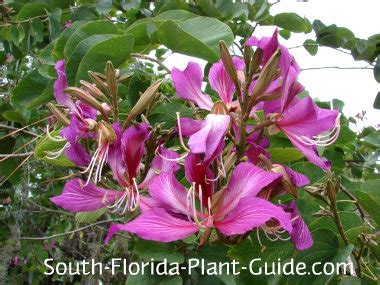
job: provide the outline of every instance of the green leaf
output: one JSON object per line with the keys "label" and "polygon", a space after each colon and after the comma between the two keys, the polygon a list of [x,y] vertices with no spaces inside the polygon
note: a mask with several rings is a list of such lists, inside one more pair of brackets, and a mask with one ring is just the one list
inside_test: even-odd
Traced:
{"label": "green leaf", "polygon": [[294,148],[270,148],[269,151],[274,161],[279,162],[285,163],[298,160],[304,157],[304,155],[296,149]]}
{"label": "green leaf", "polygon": [[[295,263],[304,262],[306,265],[306,272],[312,272],[311,268],[315,264],[315,269],[317,271],[322,272],[323,265],[327,262],[337,263],[346,261],[346,260],[351,253],[354,247],[352,244],[341,248],[337,237],[331,230],[322,229],[312,232],[314,243],[310,249],[302,251],[297,252],[295,259]],[[324,280],[330,278],[331,276],[322,275],[318,276],[310,274],[302,275],[289,276],[288,279],[293,284],[312,284],[312,280],[318,279]],[[322,280],[320,284],[325,284]],[[320,264],[316,264],[318,262]]]}
{"label": "green leaf", "polygon": [[53,97],[53,82],[52,80],[42,76],[38,71],[39,70],[34,70],[20,81],[16,87],[13,90],[11,94],[11,100],[13,104],[25,106],[26,108],[31,109],[35,108],[45,103],[50,101]]}
{"label": "green leaf", "polygon": [[376,80],[376,81],[380,83],[380,56],[378,56],[375,64],[374,71],[374,76]]}
{"label": "green leaf", "polygon": [[12,110],[8,110],[4,112],[3,111],[2,116],[7,120],[13,122],[17,122],[22,124],[25,123],[25,120],[23,116],[18,111]]}
{"label": "green leaf", "polygon": [[321,179],[325,174],[323,170],[322,170],[318,167],[310,163],[306,162],[301,162],[293,164],[292,163],[291,167],[293,170],[301,173],[307,176],[311,181],[311,182],[315,182]]}
{"label": "green leaf", "polygon": [[175,249],[174,244],[166,243],[161,243],[153,241],[143,240],[139,239],[135,245],[134,250],[140,258],[150,261],[152,257],[156,261],[162,261],[166,259],[169,263],[172,262],[176,262],[181,263],[185,260],[183,255],[179,251]]}
{"label": "green leaf", "polygon": [[122,35],[120,36],[115,36],[109,39],[103,41],[91,47],[81,61],[77,72],[76,79],[76,83],[83,79],[84,80],[88,79],[88,71],[90,70],[99,72],[103,72],[107,61],[111,61],[116,68],[125,62],[133,48],[134,40],[133,35]]}
{"label": "green leaf", "polygon": [[81,26],[76,30],[71,35],[67,41],[64,50],[64,54],[66,59],[70,58],[77,45],[83,40],[88,37],[95,34],[117,34],[117,27],[109,21],[105,20],[100,20],[96,21],[90,22]]}
{"label": "green leaf", "polygon": [[112,0],[97,0],[96,3],[96,10],[101,14],[106,14],[111,11],[112,7]]}
{"label": "green leaf", "polygon": [[81,61],[89,50],[91,48],[97,44],[101,42],[111,38],[116,35],[108,34],[101,34],[97,35],[92,35],[86,38],[78,44],[68,60],[67,61],[66,68],[66,72],[69,85],[74,85],[79,65],[80,65]]}
{"label": "green leaf", "polygon": [[[239,266],[248,265],[252,259],[259,257],[261,258],[261,261],[252,264],[252,267],[256,269],[261,266],[266,262],[270,267],[271,262],[276,262],[279,258],[283,261],[287,259],[292,255],[294,251],[294,247],[292,243],[284,241],[279,240],[273,241],[268,240],[264,234],[260,231],[260,241],[258,240],[257,233],[255,232],[251,234],[249,239],[245,239],[241,244],[231,247],[228,252],[228,256],[239,261]],[[260,243],[263,245],[261,247]]]}
{"label": "green leaf", "polygon": [[63,31],[60,36],[57,40],[54,46],[52,53],[52,55],[55,59],[56,60],[65,58],[64,57],[64,49],[67,42],[70,37],[79,27],[83,26],[86,22],[82,21],[79,21],[75,22],[68,28]]}
{"label": "green leaf", "polygon": [[311,27],[310,23],[300,16],[298,14],[294,13],[281,13],[274,16],[274,24],[280,27],[289,31],[299,33],[303,32],[306,33],[310,31]]}
{"label": "green leaf", "polygon": [[163,128],[170,128],[174,126],[175,126],[177,118],[176,116],[176,112],[180,112],[180,116],[183,117],[191,117],[192,115],[192,111],[184,104],[183,103],[171,102],[172,103],[162,104],[158,105],[157,107],[153,109],[151,114],[149,117],[149,121],[150,121],[152,125],[162,123],[164,124]]}
{"label": "green leaf", "polygon": [[28,3],[24,5],[23,6],[17,15],[17,19],[21,21],[21,20],[25,20],[31,18],[47,14],[45,9],[47,8],[45,4],[41,3]]}
{"label": "green leaf", "polygon": [[175,52],[183,53],[184,54],[201,58],[211,62],[216,62],[219,58],[219,42],[222,40],[226,42],[227,46],[232,44],[234,36],[230,28],[225,24],[214,18],[202,17],[195,17],[180,23],[171,20],[164,23],[159,27],[158,36],[160,42]]}
{"label": "green leaf", "polygon": [[53,39],[54,39],[60,34],[61,30],[61,22],[62,10],[59,8],[56,9],[50,13],[51,12],[47,12],[49,21],[49,28],[50,38]]}
{"label": "green leaf", "polygon": [[380,109],[380,92],[378,92],[378,94],[376,96],[373,106],[373,108],[378,109]]}
{"label": "green leaf", "polygon": [[[63,153],[57,158],[55,159],[50,159],[46,157],[48,151],[54,152],[59,150],[63,148],[66,143],[66,141],[65,140],[61,141],[58,142],[50,139],[46,136],[37,141],[36,146],[34,151],[34,155],[37,159],[41,159],[50,164],[55,165],[69,167],[74,166],[74,163],[67,159]],[[59,132],[55,131],[50,134],[53,136],[58,136]]]}
{"label": "green leaf", "polygon": [[179,22],[198,16],[187,11],[181,10],[171,10],[173,11],[168,11],[161,14],[155,17],[151,18],[144,18],[139,20],[135,22],[130,26],[126,30],[126,34],[132,34],[135,38],[135,46],[142,46],[150,44],[150,37],[148,36],[147,29],[148,25],[153,24],[158,28],[161,24],[168,20],[173,20]]}
{"label": "green leaf", "polygon": [[310,39],[306,39],[308,40],[305,40],[304,45],[303,43],[304,48],[308,51],[310,55],[314,55],[313,56],[317,54],[318,50],[318,45],[316,41]]}
{"label": "green leaf", "polygon": [[361,185],[361,187],[359,191],[354,191],[354,195],[358,200],[360,204],[366,211],[374,220],[376,223],[380,225],[380,211],[379,211],[375,209],[380,209],[380,180],[369,180]]}
{"label": "green leaf", "polygon": [[44,37],[44,27],[45,29],[43,22],[38,18],[37,18],[32,21],[31,22],[31,34],[36,42],[42,42]]}
{"label": "green leaf", "polygon": [[89,212],[80,212],[76,213],[75,218],[76,222],[79,223],[92,223],[96,221],[106,212],[106,208],[102,208],[97,210]]}

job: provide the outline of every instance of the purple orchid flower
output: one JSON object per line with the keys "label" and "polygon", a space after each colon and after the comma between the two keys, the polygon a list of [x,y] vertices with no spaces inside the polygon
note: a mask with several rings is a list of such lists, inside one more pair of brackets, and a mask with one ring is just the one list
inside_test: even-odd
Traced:
{"label": "purple orchid flower", "polygon": [[[158,176],[149,187],[150,197],[144,205],[144,209],[139,217],[124,225],[117,224],[111,225],[106,241],[107,243],[117,231],[127,231],[135,234],[144,239],[165,242],[169,242],[185,238],[201,230],[215,228],[225,236],[244,234],[254,229],[261,228],[275,235],[279,229],[284,229],[290,233],[292,232],[291,214],[285,212],[281,207],[277,206],[266,200],[256,197],[260,190],[281,177],[281,175],[263,170],[249,163],[245,162],[238,165],[235,169],[228,184],[221,194],[209,197],[207,205],[202,204],[202,188],[191,187],[189,191],[178,182],[173,173],[163,173]],[[273,220],[277,221],[278,226],[270,228],[265,224]],[[155,206],[150,208],[148,204],[152,204]],[[197,208],[197,198],[200,204]]]}
{"label": "purple orchid flower", "polygon": [[[90,157],[83,147],[79,144],[79,140],[94,135],[90,133],[96,123],[97,111],[80,101],[73,102],[69,94],[66,94],[64,90],[68,87],[67,78],[65,71],[65,64],[64,60],[59,60],[55,65],[55,69],[57,73],[57,78],[54,84],[54,95],[58,103],[69,109],[71,119],[69,125],[61,130],[60,135],[67,141],[63,148],[55,152],[49,152],[47,158],[54,159],[58,157],[65,151],[65,155],[78,166],[87,166],[90,162]],[[60,138],[54,138],[50,136],[51,139],[60,141]]]}
{"label": "purple orchid flower", "polygon": [[[143,124],[129,127],[123,133],[119,124],[115,123],[112,127],[115,137],[111,140],[102,141],[94,155],[90,167],[87,171],[90,171],[89,178],[86,183],[79,179],[74,179],[66,183],[62,194],[50,199],[53,203],[71,212],[82,212],[91,211],[106,207],[112,212],[118,212],[123,214],[127,211],[133,211],[138,207],[139,201],[139,187],[136,181],[136,177],[140,168],[140,164],[145,151],[145,143],[150,135],[149,125]],[[101,170],[105,163],[108,163],[113,173],[115,179],[124,189],[120,191],[111,190],[98,187],[89,181],[95,166],[95,161],[97,161],[98,167],[95,172],[95,182],[98,182],[101,176]]]}
{"label": "purple orchid flower", "polygon": [[266,102],[261,106],[267,114],[273,119],[275,126],[270,129],[274,134],[277,130],[285,133],[295,147],[302,152],[309,161],[325,170],[329,170],[331,166],[326,159],[319,157],[317,150],[317,146],[327,146],[335,142],[339,135],[340,128],[339,117],[339,112],[335,110],[328,110],[320,108],[316,105],[310,97],[300,99],[296,96],[303,91],[303,87],[297,80],[300,69],[294,58],[285,47],[279,44],[278,39],[277,29],[271,38],[263,38],[260,40],[254,37],[249,38],[245,44],[257,46],[263,50],[263,66],[278,48],[280,51],[280,67],[281,75],[280,80],[274,81],[269,88],[276,89],[281,81],[281,97],[276,100]]}

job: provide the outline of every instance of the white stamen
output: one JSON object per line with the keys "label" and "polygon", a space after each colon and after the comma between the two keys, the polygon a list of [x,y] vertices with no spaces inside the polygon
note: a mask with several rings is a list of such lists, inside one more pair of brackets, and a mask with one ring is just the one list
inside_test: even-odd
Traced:
{"label": "white stamen", "polygon": [[337,139],[339,137],[341,125],[340,127],[340,115],[336,118],[336,122],[334,128],[327,132],[327,133],[316,136],[315,136],[311,138],[304,136],[296,136],[298,140],[302,143],[306,145],[312,146],[313,145],[320,146],[324,146],[322,147],[328,146],[334,143]]}
{"label": "white stamen", "polygon": [[59,136],[52,136],[49,130],[49,125],[47,125],[46,132],[46,134],[49,139],[50,140],[56,142],[61,142],[66,141],[66,139]]}
{"label": "white stamen", "polygon": [[70,147],[70,143],[68,142],[66,142],[66,143],[62,148],[57,151],[46,151],[46,158],[52,160],[58,158],[66,149]]}
{"label": "white stamen", "polygon": [[186,152],[189,152],[190,151],[186,146],[183,140],[181,125],[180,120],[180,113],[178,112],[176,112],[177,119],[178,129],[180,142],[182,147],[184,148]]}
{"label": "white stamen", "polygon": [[190,153],[188,152],[187,152],[183,155],[177,158],[168,158],[160,154],[158,150],[159,147],[158,147],[155,152],[155,154],[159,156],[163,159],[167,161],[176,162],[177,162],[185,158],[186,158],[186,156]]}

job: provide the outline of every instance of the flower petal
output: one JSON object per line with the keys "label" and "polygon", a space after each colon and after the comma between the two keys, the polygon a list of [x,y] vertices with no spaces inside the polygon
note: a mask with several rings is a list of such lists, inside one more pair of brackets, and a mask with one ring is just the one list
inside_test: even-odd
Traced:
{"label": "flower petal", "polygon": [[161,173],[174,173],[178,171],[180,167],[177,162],[173,161],[170,160],[173,159],[179,158],[179,154],[176,152],[165,148],[161,146],[159,146],[158,151],[161,155],[162,156],[155,156],[151,164],[151,166],[144,180],[144,181],[139,184],[139,188],[146,188],[153,180],[155,178]]}
{"label": "flower petal", "polygon": [[291,238],[292,242],[296,245],[297,250],[305,250],[309,248],[313,245],[313,239],[311,234],[306,224],[300,215],[295,201],[293,200],[289,205],[285,206],[284,207],[287,212],[290,212],[292,220],[292,227]]}
{"label": "flower petal", "polygon": [[195,183],[195,189],[200,189],[201,186],[202,192],[202,201],[204,206],[207,207],[208,203],[208,198],[211,198],[214,190],[214,183],[211,181],[214,179],[214,175],[209,167],[209,163],[202,161],[201,157],[197,154],[189,153],[185,160],[184,164],[185,168],[185,177],[190,184]]}
{"label": "flower petal", "polygon": [[65,62],[64,60],[60,60],[55,63],[55,69],[57,73],[57,78],[54,83],[54,95],[56,99],[57,102],[62,105],[69,108],[70,110],[74,110],[76,107],[74,103],[71,99],[70,95],[65,93],[64,91],[68,86],[67,77],[65,71]]}
{"label": "flower petal", "polygon": [[255,197],[246,197],[241,199],[237,207],[232,211],[223,219],[214,223],[217,229],[223,234],[227,236],[232,235],[243,234],[255,228],[257,228],[263,225],[267,222],[273,219],[277,220],[282,228],[291,233],[292,231],[291,216],[280,207],[273,204],[267,200]]}
{"label": "flower petal", "polygon": [[183,239],[190,236],[198,231],[198,228],[191,222],[177,218],[171,215],[162,209],[156,208],[149,211],[145,212],[132,221],[124,225],[116,224],[111,225],[109,232],[105,240],[107,244],[114,234],[120,231],[125,231],[136,234],[138,236],[143,239],[164,242],[169,242]]}
{"label": "flower petal", "polygon": [[204,124],[204,121],[202,120],[195,120],[191,118],[183,117],[185,118],[180,118],[181,131],[182,135],[188,137],[192,135],[200,130]]}
{"label": "flower petal", "polygon": [[178,97],[195,103],[202,109],[211,110],[213,103],[210,97],[201,91],[202,81],[202,70],[199,64],[193,62],[189,62],[185,70],[181,71],[177,68],[173,68],[171,75]]}
{"label": "flower petal", "polygon": [[190,149],[193,153],[197,154],[204,153],[205,155],[204,160],[209,160],[217,149],[221,141],[223,141],[225,135],[230,123],[230,116],[228,115],[210,114],[206,116],[203,127],[197,132],[190,136],[188,143]]}
{"label": "flower petal", "polygon": [[[233,95],[235,91],[235,86],[233,82],[230,78],[224,66],[224,65],[221,59],[220,61],[212,65],[210,69],[208,77],[209,79],[210,85],[214,90],[218,92],[219,96],[224,103],[228,104],[232,102]],[[233,57],[233,62],[236,70],[244,70],[244,61],[238,57]]]}
{"label": "flower petal", "polygon": [[161,173],[150,183],[149,188],[149,193],[152,198],[158,202],[164,205],[174,212],[181,213],[187,215],[188,211],[187,200],[187,191],[185,187],[181,184],[178,181],[173,173]]}
{"label": "flower petal", "polygon": [[107,160],[108,164],[111,169],[113,174],[113,178],[117,181],[123,186],[127,187],[130,184],[126,180],[125,176],[126,168],[125,162],[123,156],[122,142],[122,138],[123,134],[122,129],[119,123],[115,123],[111,126],[116,135],[116,139],[109,147],[108,158]]}
{"label": "flower petal", "polygon": [[220,209],[218,213],[219,216],[225,215],[236,207],[241,199],[245,197],[253,197],[257,195],[260,191],[262,189],[278,179],[280,179],[282,175],[275,173],[266,171],[248,162],[243,162],[237,166],[232,174],[227,186],[225,190],[223,201]]}
{"label": "flower petal", "polygon": [[149,125],[145,123],[141,123],[143,124],[131,126],[125,130],[123,134],[121,143],[123,152],[123,157],[125,161],[126,168],[130,184],[134,183],[132,180],[136,175],[140,165],[140,163],[145,151],[145,143],[148,139],[150,135]]}
{"label": "flower petal", "polygon": [[339,112],[335,110],[331,110],[319,108],[313,101],[309,96],[305,98],[300,100],[296,99],[296,103],[290,107],[286,109],[283,113],[283,119],[277,123],[279,128],[286,130],[286,132],[301,136],[312,137],[334,128]]}
{"label": "flower petal", "polygon": [[283,166],[287,174],[292,182],[296,187],[302,187],[307,185],[310,184],[310,181],[308,177],[300,173],[299,173],[284,165]]}
{"label": "flower petal", "polygon": [[61,195],[50,198],[53,203],[71,212],[84,212],[93,211],[98,209],[103,208],[113,203],[117,198],[121,197],[123,193],[119,191],[110,190],[98,187],[94,184],[90,183],[84,186],[85,182],[80,179],[76,178],[71,180],[65,184],[63,191]]}
{"label": "flower petal", "polygon": [[304,154],[304,155],[310,162],[326,171],[331,169],[331,164],[328,160],[324,158],[319,156],[318,151],[316,146],[310,145],[306,145],[301,142],[294,136],[292,134],[286,133],[289,139],[292,143],[298,150]]}

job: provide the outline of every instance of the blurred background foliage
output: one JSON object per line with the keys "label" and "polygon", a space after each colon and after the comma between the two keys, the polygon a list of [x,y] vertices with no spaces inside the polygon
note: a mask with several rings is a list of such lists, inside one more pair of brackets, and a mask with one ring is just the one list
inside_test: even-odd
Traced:
{"label": "blurred background foliage", "polygon": [[[211,261],[223,261],[235,258],[243,265],[258,256],[267,261],[285,260],[291,258],[311,264],[315,261],[345,261],[351,256],[360,276],[274,276],[269,279],[244,273],[235,278],[229,275],[215,276],[202,276],[199,272],[189,276],[185,274],[176,277],[130,276],[127,284],[250,284],[349,284],[378,284],[380,252],[378,243],[380,219],[380,176],[379,172],[380,132],[375,126],[368,126],[355,133],[349,126],[364,118],[342,116],[342,129],[337,143],[323,150],[323,155],[332,161],[333,173],[328,175],[304,160],[288,141],[279,135],[271,137],[270,153],[275,160],[289,165],[295,170],[305,174],[312,180],[314,186],[302,192],[298,205],[313,233],[315,244],[310,250],[297,253],[289,242],[262,240],[266,248],[258,246],[256,233],[237,246],[215,245],[197,250],[191,242],[160,244],[136,239],[127,235],[118,236],[109,246],[103,243],[111,217],[103,212],[75,215],[62,211],[49,202],[49,198],[60,193],[66,178],[78,174],[67,159],[44,161],[45,151],[59,149],[60,145],[43,137],[47,125],[55,123],[45,104],[53,100],[54,62],[65,58],[69,84],[78,86],[79,80],[88,79],[88,70],[102,72],[108,59],[123,72],[132,72],[133,76],[118,86],[122,101],[121,119],[126,116],[141,94],[151,83],[160,78],[168,78],[166,69],[151,61],[149,56],[162,61],[172,52],[198,57],[212,63],[219,59],[218,42],[222,40],[236,48],[230,51],[239,55],[244,40],[253,34],[258,25],[277,25],[284,42],[294,33],[305,33],[304,48],[313,56],[317,55],[319,46],[325,46],[351,54],[354,60],[366,61],[373,70],[374,80],[380,81],[380,33],[365,39],[357,38],[348,28],[325,24],[319,20],[312,22],[292,12],[271,15],[271,6],[277,3],[264,0],[234,1],[220,0],[197,0],[193,1],[171,0],[150,1],[142,0],[0,0],[0,222],[0,284],[47,284],[57,281],[72,283],[98,284],[101,279],[103,283],[124,284],[127,277],[122,275],[82,276],[44,276],[44,259],[49,257],[66,262],[93,258],[106,263],[111,257],[122,257],[133,260],[165,259],[182,262],[193,256]],[[158,103],[151,107],[147,116],[151,124],[165,123],[164,128],[169,129],[174,126],[176,112],[191,115],[191,109],[178,100],[173,99],[165,105]],[[332,205],[323,204],[332,182],[339,189],[335,205],[343,227],[340,229],[331,217]],[[165,80],[160,89],[162,97],[171,98],[175,95],[171,80]],[[380,109],[380,95],[365,93],[361,96],[373,96],[375,108]],[[334,109],[343,110],[344,102],[332,99]],[[331,102],[319,102],[320,106],[329,107]],[[209,63],[204,73],[207,78]]]}

